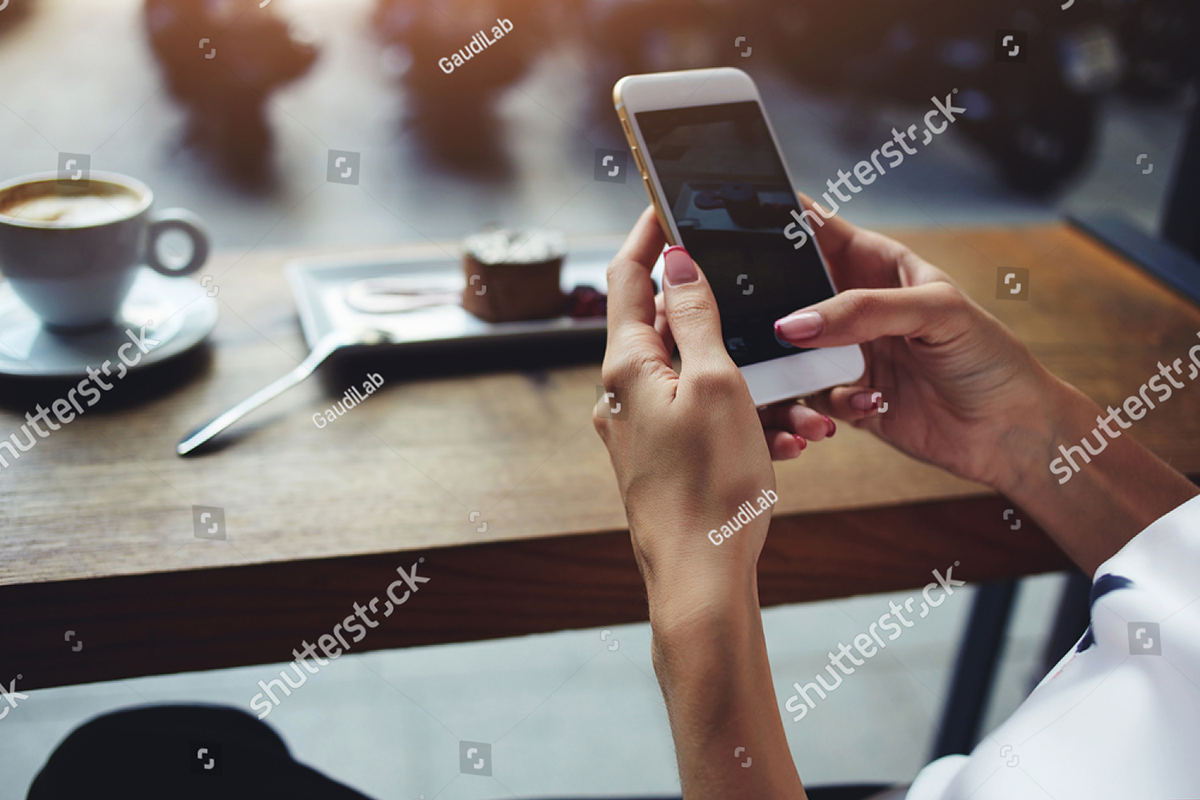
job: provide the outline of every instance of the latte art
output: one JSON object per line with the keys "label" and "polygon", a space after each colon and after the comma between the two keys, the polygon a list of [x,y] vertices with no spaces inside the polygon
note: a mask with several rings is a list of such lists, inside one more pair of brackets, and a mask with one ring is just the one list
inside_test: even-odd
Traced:
{"label": "latte art", "polygon": [[40,184],[38,193],[12,191],[0,197],[0,215],[21,221],[47,224],[63,228],[95,226],[118,221],[134,215],[141,205],[141,198],[135,193],[110,184],[101,184],[95,187],[95,191],[81,192],[74,190],[62,193],[55,191],[56,187],[50,184]]}

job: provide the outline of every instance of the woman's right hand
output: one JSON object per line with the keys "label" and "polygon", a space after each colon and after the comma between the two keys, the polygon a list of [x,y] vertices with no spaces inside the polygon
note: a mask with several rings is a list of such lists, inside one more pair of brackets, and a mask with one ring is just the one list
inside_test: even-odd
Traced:
{"label": "woman's right hand", "polygon": [[[1010,484],[1004,452],[1048,439],[1054,398],[1066,387],[1043,368],[1011,331],[966,295],[947,275],[892,239],[857,228],[836,215],[816,230],[816,236],[840,294],[777,321],[777,333],[799,347],[830,347],[862,343],[867,369],[857,385],[834,388],[806,400],[813,409],[873,432],[910,455],[946,469],[959,476],[1001,489]],[[759,412],[769,418],[787,418],[786,405]],[[806,208],[813,202],[802,197]]]}
{"label": "woman's right hand", "polygon": [[[894,240],[855,227],[836,216],[817,229],[817,238],[841,294],[778,321],[777,332],[799,347],[825,347],[862,344],[867,368],[858,385],[831,389],[807,400],[815,409],[871,431],[911,455],[997,489],[1020,505],[1088,575],[1152,522],[1198,494],[1198,488],[1130,436],[1117,433],[1100,457],[1090,459],[1064,481],[1049,469],[1062,445],[1075,446],[1101,422],[1104,413],[1086,395],[1050,374],[1009,329],[964,294],[946,275]],[[796,415],[779,406],[759,411],[765,425],[793,419]],[[875,397],[888,404],[888,412],[880,415]]]}

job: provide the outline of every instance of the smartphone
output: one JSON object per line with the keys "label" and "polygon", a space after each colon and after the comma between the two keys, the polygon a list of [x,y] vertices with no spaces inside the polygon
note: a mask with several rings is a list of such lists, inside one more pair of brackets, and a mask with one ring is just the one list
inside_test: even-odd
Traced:
{"label": "smartphone", "polygon": [[613,87],[616,110],[667,240],[673,245],[682,245],[705,272],[717,301],[726,349],[743,374],[757,406],[810,394],[859,379],[865,367],[859,345],[817,349],[797,348],[776,337],[773,322],[787,314],[833,296],[836,289],[815,239],[799,225],[801,207],[755,84],[747,73],[730,67],[626,76]]}

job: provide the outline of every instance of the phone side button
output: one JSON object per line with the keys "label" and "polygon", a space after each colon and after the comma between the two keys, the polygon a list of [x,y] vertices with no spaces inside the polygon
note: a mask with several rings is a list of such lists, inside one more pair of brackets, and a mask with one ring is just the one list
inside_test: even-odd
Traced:
{"label": "phone side button", "polygon": [[654,193],[652,185],[648,176],[643,173],[642,178],[643,184],[653,205],[655,206],[656,211],[661,212],[657,198]]}
{"label": "phone side button", "polygon": [[[653,190],[651,183],[648,177],[643,174],[643,182],[662,229],[666,234],[668,239],[671,239],[670,228],[667,218],[657,196]],[[671,245],[677,242],[671,241]]]}
{"label": "phone side button", "polygon": [[644,177],[647,171],[646,166],[642,158],[640,151],[636,145],[631,145],[631,151],[638,166]]}

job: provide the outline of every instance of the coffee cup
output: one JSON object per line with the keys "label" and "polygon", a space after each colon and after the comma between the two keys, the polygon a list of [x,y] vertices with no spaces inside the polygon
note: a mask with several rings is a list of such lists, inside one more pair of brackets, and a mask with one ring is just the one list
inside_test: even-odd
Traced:
{"label": "coffee cup", "polygon": [[[152,212],[153,192],[142,182],[119,174],[91,172],[86,180],[67,180],[54,173],[26,176],[0,184],[0,270],[18,296],[48,328],[64,332],[88,330],[113,324],[143,264],[164,275],[174,277],[192,274],[206,262],[210,240],[199,217],[181,208]],[[192,252],[188,262],[180,266],[169,266],[160,259],[157,246],[161,236],[175,229],[191,238]]]}

